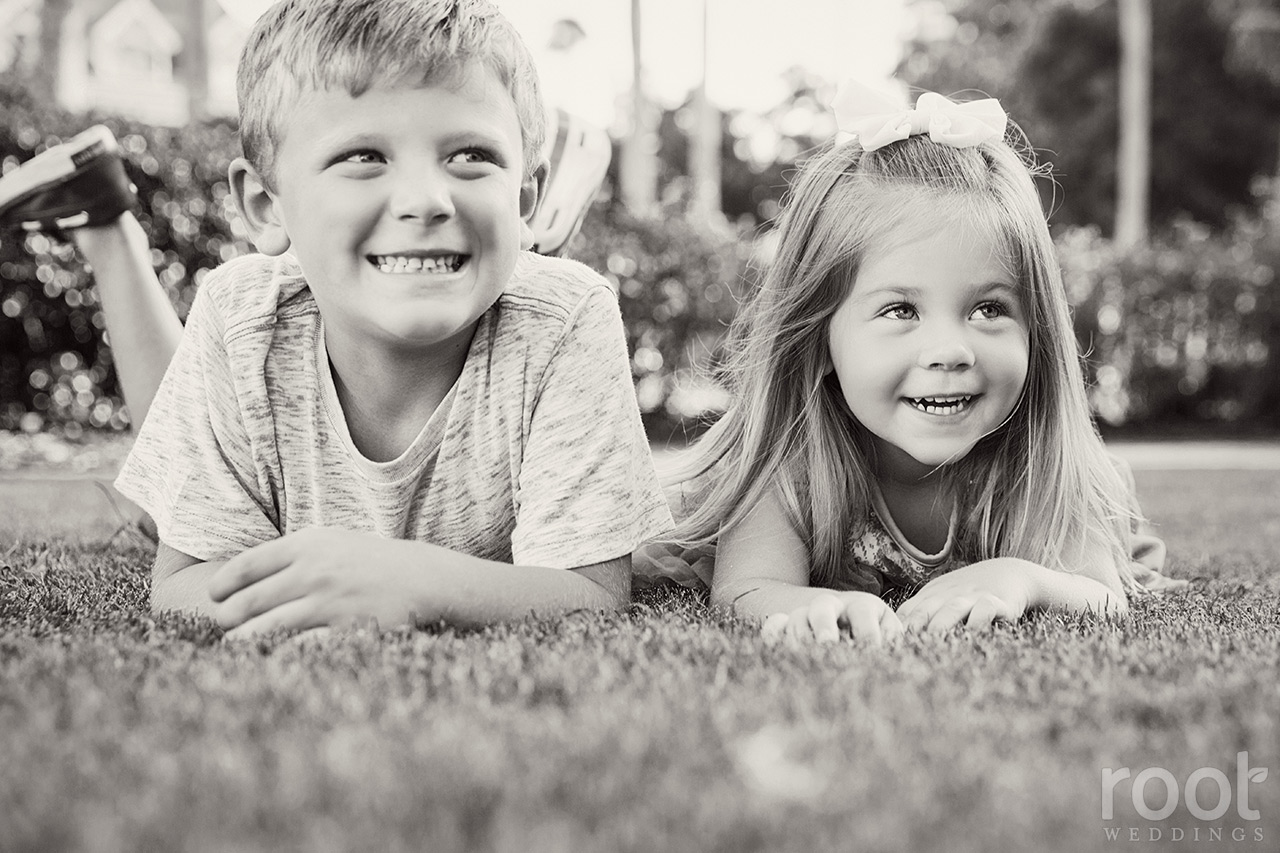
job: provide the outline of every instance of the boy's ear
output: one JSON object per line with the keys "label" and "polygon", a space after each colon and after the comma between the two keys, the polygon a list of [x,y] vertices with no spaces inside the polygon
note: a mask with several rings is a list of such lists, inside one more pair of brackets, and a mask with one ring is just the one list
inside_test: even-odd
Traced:
{"label": "boy's ear", "polygon": [[289,249],[290,242],[276,198],[256,168],[246,158],[235,158],[229,168],[229,181],[231,193],[235,206],[248,231],[250,239],[258,250],[266,255],[279,256]]}
{"label": "boy's ear", "polygon": [[521,186],[519,203],[521,220],[520,233],[520,249],[525,250],[531,249],[534,243],[535,236],[529,225],[529,221],[537,207],[539,202],[546,190],[546,185],[549,172],[549,163],[544,159],[533,174],[526,178]]}

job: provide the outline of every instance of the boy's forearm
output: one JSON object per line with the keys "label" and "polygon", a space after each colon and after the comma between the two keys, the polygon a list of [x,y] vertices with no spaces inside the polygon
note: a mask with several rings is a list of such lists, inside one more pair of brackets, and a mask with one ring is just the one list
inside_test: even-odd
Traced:
{"label": "boy's forearm", "polygon": [[1128,602],[1126,597],[1109,588],[1099,581],[1083,575],[1051,570],[1042,566],[1035,566],[1033,594],[1031,607],[1072,612],[1094,612],[1114,616],[1124,615],[1128,610]]}
{"label": "boy's forearm", "polygon": [[215,604],[209,595],[209,583],[214,574],[224,563],[218,562],[208,562],[189,565],[175,571],[166,571],[159,565],[153,573],[150,601],[153,614],[174,610],[190,614],[214,618]]}
{"label": "boy's forearm", "polygon": [[442,621],[462,627],[477,627],[534,616],[549,617],[581,609],[621,609],[629,603],[630,559],[624,557],[625,569],[616,581],[609,581],[606,570],[597,581],[589,569],[570,570],[508,564],[467,555],[437,546],[425,545],[422,592],[416,611],[419,621],[430,622]]}

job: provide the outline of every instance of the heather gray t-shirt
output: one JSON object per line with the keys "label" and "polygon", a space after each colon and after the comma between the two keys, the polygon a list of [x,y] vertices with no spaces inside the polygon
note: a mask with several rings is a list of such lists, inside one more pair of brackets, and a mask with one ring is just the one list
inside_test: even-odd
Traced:
{"label": "heather gray t-shirt", "polygon": [[433,543],[474,556],[521,565],[572,568],[620,557],[672,525],[639,417],[617,300],[604,279],[580,263],[522,253],[506,291],[479,321],[461,376],[411,446],[396,460],[380,463],[364,458],[351,441],[329,369],[319,311],[294,260],[252,255],[229,262],[210,274],[197,293],[180,346],[115,486],[153,516],[162,542],[203,561],[226,560],[249,547],[310,526],[329,526]]}

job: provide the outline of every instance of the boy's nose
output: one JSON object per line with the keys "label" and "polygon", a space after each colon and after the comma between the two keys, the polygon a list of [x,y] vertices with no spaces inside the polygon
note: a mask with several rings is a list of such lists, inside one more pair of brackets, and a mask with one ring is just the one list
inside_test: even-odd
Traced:
{"label": "boy's nose", "polygon": [[394,191],[390,200],[390,212],[399,220],[417,220],[425,223],[451,218],[454,214],[454,207],[447,182],[438,176],[428,176],[422,175],[402,182]]}

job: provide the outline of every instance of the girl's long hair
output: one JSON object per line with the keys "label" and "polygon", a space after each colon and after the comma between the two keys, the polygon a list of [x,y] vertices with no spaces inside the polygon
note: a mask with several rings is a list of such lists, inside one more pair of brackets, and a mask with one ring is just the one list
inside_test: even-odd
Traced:
{"label": "girl's long hair", "polygon": [[917,135],[868,153],[854,141],[833,147],[803,165],[779,225],[780,244],[759,288],[733,321],[723,376],[733,394],[730,409],[684,457],[670,477],[689,492],[691,512],[679,522],[673,539],[690,548],[714,543],[722,531],[737,526],[769,489],[775,489],[793,526],[809,549],[811,584],[841,587],[847,540],[867,523],[875,466],[870,435],[852,416],[829,361],[830,319],[849,294],[864,256],[925,236],[942,222],[969,220],[995,237],[1019,286],[1029,329],[1029,366],[1021,398],[1007,421],[941,472],[959,505],[958,555],[967,562],[999,556],[1020,557],[1056,570],[1078,571],[1086,558],[1112,558],[1125,588],[1133,589],[1127,551],[1133,515],[1124,480],[1111,461],[1090,418],[1080,358],[1054,248],[1032,179],[1033,169],[1005,140],[957,150]]}

